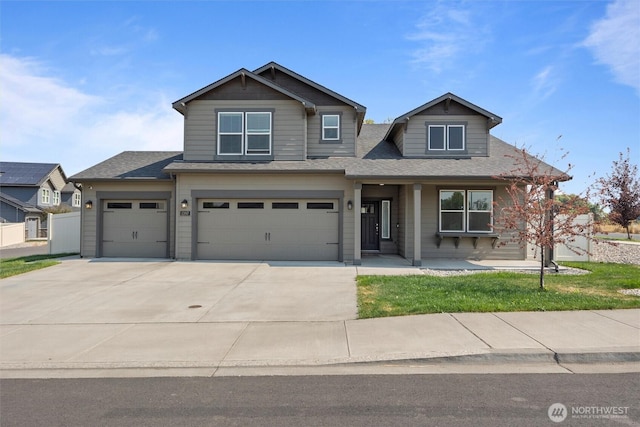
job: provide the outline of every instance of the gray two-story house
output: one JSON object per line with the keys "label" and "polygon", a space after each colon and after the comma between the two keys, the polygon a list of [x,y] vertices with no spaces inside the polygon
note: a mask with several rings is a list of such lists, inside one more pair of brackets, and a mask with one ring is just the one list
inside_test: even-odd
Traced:
{"label": "gray two-story house", "polygon": [[88,257],[161,257],[196,260],[333,260],[359,264],[366,253],[399,254],[417,265],[429,258],[472,259],[526,259],[526,250],[517,244],[495,245],[500,236],[493,228],[495,202],[505,195],[506,182],[495,177],[515,169],[514,147],[492,136],[490,130],[503,121],[500,117],[449,92],[401,115],[390,124],[364,124],[366,107],[280,65],[272,62],[253,71],[239,70],[173,103],[174,109],[184,117],[184,152],[123,152],[72,177],[74,181],[82,183],[85,202],[82,219],[82,255]]}
{"label": "gray two-story house", "polygon": [[81,192],[73,183],[69,182],[60,164],[48,163],[8,162],[0,162],[0,222],[25,222],[26,239],[42,238],[46,237],[46,211],[58,208],[62,205],[66,205],[72,210],[80,210]]}

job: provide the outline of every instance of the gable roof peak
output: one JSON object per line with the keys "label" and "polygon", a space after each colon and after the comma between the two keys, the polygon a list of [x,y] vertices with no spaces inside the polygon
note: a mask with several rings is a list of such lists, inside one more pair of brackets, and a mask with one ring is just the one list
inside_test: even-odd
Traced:
{"label": "gable roof peak", "polygon": [[302,103],[307,110],[315,110],[315,104],[312,102],[292,92],[245,68],[240,68],[240,69],[215,82],[208,85],[176,101],[172,105],[172,107],[182,114],[185,115],[187,109],[186,104],[202,95],[219,87],[238,77],[240,77],[244,82],[247,77],[255,81],[281,93],[289,97]]}

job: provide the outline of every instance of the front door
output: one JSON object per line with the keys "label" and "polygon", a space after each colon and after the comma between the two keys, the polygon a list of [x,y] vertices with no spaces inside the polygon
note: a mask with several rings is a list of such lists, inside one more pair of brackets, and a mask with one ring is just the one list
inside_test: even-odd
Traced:
{"label": "front door", "polygon": [[379,202],[375,201],[368,201],[366,202],[362,202],[361,207],[361,250],[379,250]]}

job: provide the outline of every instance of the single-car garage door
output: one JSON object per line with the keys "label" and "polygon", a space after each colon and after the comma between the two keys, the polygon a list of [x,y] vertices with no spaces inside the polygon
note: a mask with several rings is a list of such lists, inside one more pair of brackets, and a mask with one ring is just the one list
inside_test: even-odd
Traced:
{"label": "single-car garage door", "polygon": [[339,221],[338,200],[298,200],[200,199],[198,203],[197,234],[197,259],[257,260],[339,260]]}
{"label": "single-car garage door", "polygon": [[103,225],[102,256],[109,257],[125,257],[162,258],[168,256],[167,227],[167,210],[166,201],[156,200],[104,200],[103,205],[102,227]]}

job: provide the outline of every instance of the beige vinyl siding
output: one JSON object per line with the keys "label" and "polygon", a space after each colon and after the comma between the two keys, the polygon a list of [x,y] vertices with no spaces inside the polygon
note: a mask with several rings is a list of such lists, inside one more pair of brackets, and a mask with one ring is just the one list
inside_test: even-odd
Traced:
{"label": "beige vinyl siding", "polygon": [[[486,117],[478,115],[417,115],[410,118],[407,126],[407,130],[404,135],[403,155],[407,157],[423,157],[428,154],[426,153],[427,145],[427,127],[425,123],[430,122],[436,124],[456,122],[466,122],[465,132],[466,146],[466,155],[473,156],[488,156],[488,149],[489,133],[487,129],[487,121]],[[443,152],[438,155],[455,155],[455,152],[448,153]]]}
{"label": "beige vinyl siding", "polygon": [[[82,182],[83,188],[81,223],[82,230],[81,251],[81,256],[91,258],[97,256],[98,238],[97,220],[99,211],[99,204],[96,196],[98,192],[173,192],[173,182],[143,183],[145,182],[136,183],[128,182],[124,183],[118,182]],[[175,196],[169,203],[167,210],[169,217],[169,238],[170,257],[174,257],[173,249],[174,227],[174,222],[173,217],[175,210]],[[93,202],[93,208],[89,210],[85,209],[84,204],[90,200]]]}
{"label": "beige vinyl siding", "polygon": [[[308,157],[350,157],[355,156],[356,127],[357,127],[355,110],[351,107],[345,106],[327,107],[318,108],[316,115],[308,117],[308,144],[307,153]],[[341,112],[340,142],[326,141],[321,141],[322,114],[337,114]]]}
{"label": "beige vinyl siding", "polygon": [[[176,200],[188,199],[190,206],[191,216],[180,216],[180,207],[176,205],[176,258],[181,259],[192,259],[192,216],[196,214],[195,200],[192,200],[192,191],[207,190],[253,191],[264,192],[267,199],[269,191],[292,191],[296,192],[313,191],[341,191],[344,195],[343,205],[339,207],[343,213],[343,259],[348,260],[353,259],[353,222],[346,209],[346,200],[352,200],[353,194],[353,184],[345,179],[341,174],[331,175],[324,174],[318,175],[305,175],[243,174],[188,174],[184,173],[177,176],[177,191]],[[303,194],[300,198],[305,198]]]}
{"label": "beige vinyl siding", "polygon": [[50,176],[49,178],[53,186],[52,192],[54,190],[60,191],[66,184],[66,183],[63,177],[58,168],[56,168]]}
{"label": "beige vinyl siding", "polygon": [[272,139],[272,153],[275,160],[303,160],[306,141],[305,125],[306,115],[301,102],[290,100],[238,100],[228,101],[194,100],[188,104],[188,108],[185,121],[184,161],[213,161],[216,154],[217,134],[217,116],[216,111],[227,109],[234,110],[243,109],[255,111],[260,109],[273,110]]}

